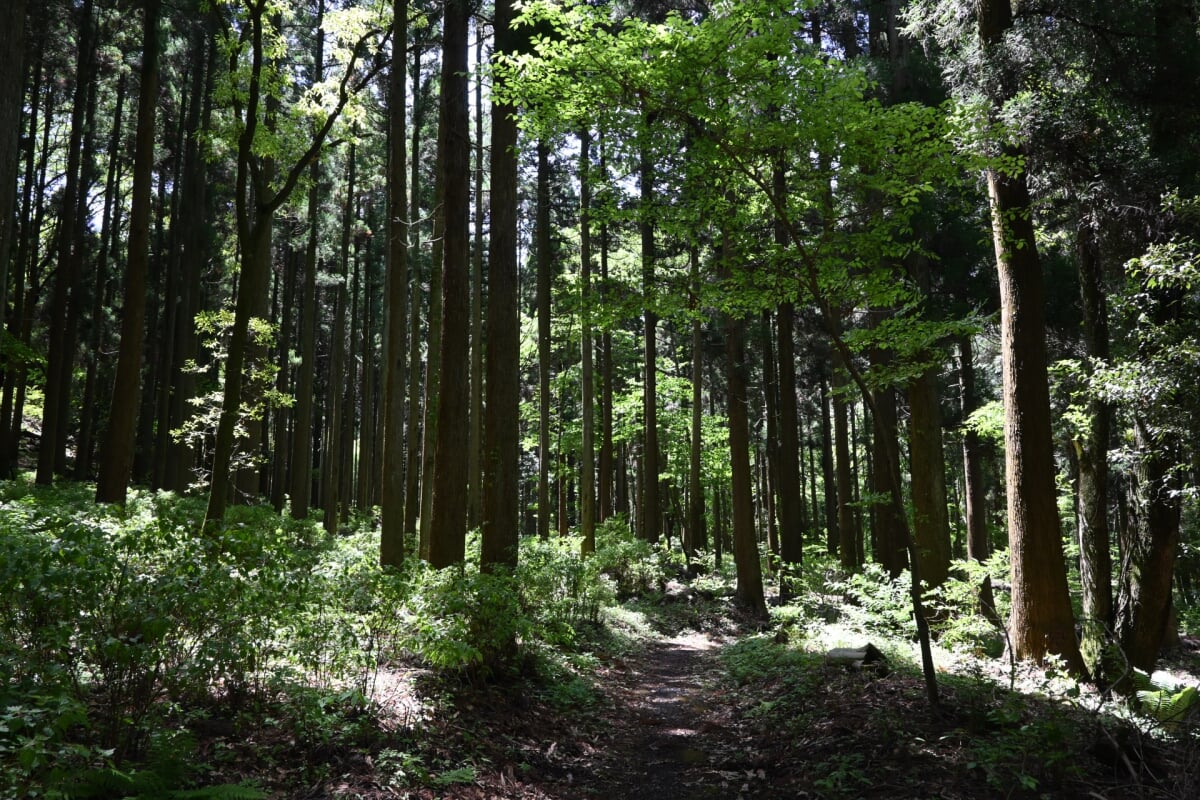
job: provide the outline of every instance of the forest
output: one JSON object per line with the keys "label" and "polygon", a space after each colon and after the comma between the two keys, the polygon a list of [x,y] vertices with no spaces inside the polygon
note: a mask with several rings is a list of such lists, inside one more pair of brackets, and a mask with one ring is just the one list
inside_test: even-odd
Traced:
{"label": "forest", "polygon": [[1200,2],[1176,0],[3,0],[0,28],[0,798],[98,798],[1071,798],[1181,800],[1200,796],[1200,60]]}

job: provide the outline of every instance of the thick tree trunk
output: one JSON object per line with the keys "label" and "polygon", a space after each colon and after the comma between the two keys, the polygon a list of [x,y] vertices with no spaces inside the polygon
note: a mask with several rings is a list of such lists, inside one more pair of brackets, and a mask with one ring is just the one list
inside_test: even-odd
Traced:
{"label": "thick tree trunk", "polygon": [[739,601],[756,617],[765,619],[767,615],[758,550],[754,526],[754,514],[749,453],[745,352],[743,341],[744,322],[726,313],[724,324],[726,358],[727,404],[730,456],[732,472],[733,546],[737,580],[736,594]]}
{"label": "thick tree trunk", "polygon": [[[1069,597],[1056,498],[1046,359],[1043,277],[1034,234],[1031,205],[1025,173],[990,170],[987,175],[1001,300],[1001,349],[1005,419],[1006,470],[1012,585],[1009,637],[1017,658],[1040,661],[1049,653],[1060,655],[1073,672],[1085,671],[1074,634],[1074,621]],[[980,39],[986,53],[997,47],[1012,24],[1012,10],[1008,0],[981,0],[977,8]],[[991,100],[997,110],[1012,94],[1005,89]]]}
{"label": "thick tree trunk", "polygon": [[404,438],[408,308],[408,213],[406,147],[407,0],[393,0],[393,56],[388,95],[389,153],[388,161],[387,264],[384,314],[385,318],[382,421],[384,447],[381,482],[381,508],[380,561],[383,566],[397,567],[404,562],[404,465],[405,461]]}
{"label": "thick tree trunk", "polygon": [[0,186],[5,188],[0,194],[0,311],[7,308],[10,257],[16,237],[16,194],[15,190],[20,162],[20,145],[21,117],[25,71],[22,63],[25,50],[25,23],[27,0],[10,0],[0,12]]}
{"label": "thick tree trunk", "polygon": [[940,586],[948,578],[951,555],[949,524],[946,505],[945,464],[941,433],[941,418],[937,374],[934,368],[928,368],[907,386],[910,414],[909,445],[911,464],[911,487],[913,503],[913,526],[914,540],[922,577],[930,587]]}
{"label": "thick tree trunk", "polygon": [[139,94],[127,262],[120,349],[96,498],[98,502],[124,504],[133,465],[136,413],[141,387],[141,364],[143,348],[147,273],[148,269],[151,184],[154,162],[155,124],[158,95],[159,26],[159,0],[146,0],[144,7],[143,53]]}
{"label": "thick tree trunk", "polygon": [[[517,566],[519,533],[519,417],[520,387],[519,352],[520,318],[518,311],[519,288],[517,254],[517,125],[514,107],[493,103],[491,110],[491,230],[488,265],[489,278],[486,392],[483,467],[483,511],[481,553],[482,568],[490,569],[492,565]],[[497,55],[512,52],[512,0],[497,0],[494,19]]]}
{"label": "thick tree trunk", "polygon": [[470,189],[469,112],[467,79],[469,3],[465,0],[447,0],[444,24],[442,78],[442,122],[445,142],[442,169],[444,188],[444,233],[443,237],[441,375],[438,396],[438,414],[429,561],[436,569],[462,562],[465,553],[468,425],[469,421],[469,334],[462,322],[470,314],[470,238],[468,210]]}
{"label": "thick tree trunk", "polygon": [[1178,479],[1169,468],[1179,457],[1178,446],[1153,439],[1145,420],[1137,419],[1134,424],[1135,444],[1141,456],[1134,471],[1132,489],[1134,517],[1124,549],[1115,617],[1117,638],[1131,666],[1149,672],[1153,672],[1167,630],[1171,613],[1174,566],[1179,540],[1181,513]]}

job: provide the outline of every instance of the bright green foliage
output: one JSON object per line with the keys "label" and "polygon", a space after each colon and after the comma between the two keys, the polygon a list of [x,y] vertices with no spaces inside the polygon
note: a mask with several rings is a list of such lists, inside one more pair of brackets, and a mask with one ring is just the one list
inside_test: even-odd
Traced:
{"label": "bright green foliage", "polygon": [[[249,436],[248,424],[253,421],[262,421],[269,410],[293,405],[294,398],[275,389],[278,364],[269,359],[269,350],[278,333],[277,326],[256,317],[250,325],[250,337],[255,346],[243,367],[243,397],[235,430],[235,440],[244,444]],[[216,432],[221,416],[225,377],[224,370],[201,365],[189,360],[182,369],[198,376],[200,389],[189,401],[196,411],[180,428],[171,432],[174,437],[200,451]],[[225,364],[230,332],[234,325],[233,309],[225,308],[218,311],[199,313],[195,321],[196,330],[214,365]],[[255,465],[260,458],[253,448],[236,447],[231,465],[235,471]],[[206,490],[210,476],[204,475],[192,484],[191,489]]]}
{"label": "bright green foliage", "polygon": [[31,492],[24,484],[8,484],[0,504],[0,707],[8,709],[0,741],[0,771],[10,791],[32,786],[63,787],[78,781],[118,781],[129,760],[153,764],[149,774],[130,778],[123,792],[161,795],[187,781],[187,740],[160,719],[171,703],[206,696],[217,685],[230,695],[249,696],[265,689],[268,665],[282,654],[276,633],[282,620],[298,610],[315,554],[312,526],[275,519],[265,524],[262,513],[241,508],[220,540],[195,536],[202,510],[196,503],[165,495],[134,494],[126,511],[92,504],[87,487]]}
{"label": "bright green foliage", "polygon": [[1170,730],[1179,730],[1183,724],[1200,706],[1200,691],[1195,686],[1179,685],[1166,676],[1159,673],[1150,676],[1144,671],[1134,669],[1132,681],[1135,688],[1138,706],[1141,711],[1157,720]]}

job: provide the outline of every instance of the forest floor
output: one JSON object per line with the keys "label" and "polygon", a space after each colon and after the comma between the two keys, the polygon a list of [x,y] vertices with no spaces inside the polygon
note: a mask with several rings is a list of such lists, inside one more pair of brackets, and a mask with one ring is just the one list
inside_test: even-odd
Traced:
{"label": "forest floor", "polygon": [[[281,728],[278,742],[243,740],[243,758],[231,758],[221,780],[255,779],[275,797],[580,800],[703,800],[887,798],[1057,798],[1182,800],[1200,796],[1200,749],[1194,736],[1166,737],[1047,691],[1055,676],[1037,669],[1024,672],[1012,693],[1006,677],[994,682],[978,664],[966,674],[940,673],[940,708],[931,710],[918,669],[897,659],[879,668],[852,669],[789,642],[787,633],[760,632],[725,600],[704,600],[689,591],[662,597],[598,628],[585,650],[564,661],[533,659],[522,674],[498,681],[450,683],[399,665],[382,669],[376,682],[374,721],[353,745],[298,746],[299,737]],[[1194,681],[1200,661],[1200,641],[1186,639],[1173,664]],[[263,753],[279,751],[274,774],[263,774]],[[313,760],[324,760],[314,780]]]}

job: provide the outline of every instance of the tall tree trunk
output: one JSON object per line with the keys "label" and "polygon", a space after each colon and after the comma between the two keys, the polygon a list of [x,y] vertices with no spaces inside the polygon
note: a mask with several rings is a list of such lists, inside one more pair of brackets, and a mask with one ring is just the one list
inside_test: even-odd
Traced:
{"label": "tall tree trunk", "polygon": [[470,278],[469,198],[470,192],[469,115],[467,77],[468,24],[470,12],[468,0],[447,0],[443,35],[442,92],[442,124],[446,132],[442,167],[444,187],[444,228],[443,245],[441,375],[438,396],[438,416],[430,540],[430,563],[437,569],[461,562],[465,554],[467,466],[469,395],[469,338],[467,328],[460,323],[469,316]]}
{"label": "tall tree trunk", "polygon": [[[321,185],[321,162],[319,157],[314,159],[309,169],[310,186],[307,201],[307,229],[300,329],[300,367],[298,371],[296,390],[296,408],[292,442],[294,464],[292,474],[290,512],[295,519],[306,519],[312,502],[314,441],[313,426],[315,397],[317,318],[317,274],[319,267],[318,253]],[[314,42],[315,49],[313,64],[315,83],[323,80],[325,0],[318,0],[315,27],[317,33]]]}
{"label": "tall tree trunk", "polygon": [[133,465],[136,414],[141,387],[141,364],[144,336],[146,277],[148,269],[151,184],[154,162],[155,122],[158,96],[159,22],[160,0],[144,0],[143,52],[139,93],[126,278],[119,356],[96,498],[98,502],[124,504]]}
{"label": "tall tree trunk", "polygon": [[550,431],[551,298],[551,260],[549,174],[549,143],[540,138],[537,147],[536,248],[537,256],[537,301],[539,399],[538,474],[537,506],[538,512],[538,535],[544,539],[550,536]]}
{"label": "tall tree trunk", "polygon": [[436,145],[436,164],[434,176],[434,202],[428,302],[426,312],[427,333],[420,478],[419,545],[420,557],[429,560],[430,537],[439,416],[440,387],[442,367],[443,309],[443,270],[446,203],[445,198],[445,175],[444,164],[446,143],[444,126],[439,123]]}
{"label": "tall tree trunk", "polygon": [[[30,343],[32,324],[32,309],[37,291],[37,243],[40,239],[45,206],[46,168],[48,159],[51,125],[53,121],[54,93],[41,90],[46,38],[45,31],[39,31],[34,67],[29,132],[27,145],[21,219],[16,261],[14,265],[13,310],[8,322],[9,335],[27,347]],[[3,397],[0,401],[0,476],[9,477],[15,472],[20,452],[25,388],[28,375],[28,366],[26,360],[19,360],[5,375]],[[34,144],[39,137],[36,99],[39,94],[46,94],[40,149]],[[26,291],[26,277],[30,286]]]}
{"label": "tall tree trunk", "polygon": [[639,156],[640,199],[639,212],[639,225],[641,244],[641,270],[643,301],[644,372],[643,387],[643,483],[642,488],[644,513],[639,521],[639,531],[642,539],[655,544],[659,538],[660,503],[659,496],[659,445],[657,411],[657,330],[655,261],[656,257],[654,212],[654,190],[655,177],[649,145],[643,142]]}
{"label": "tall tree trunk", "polygon": [[[597,521],[603,521],[615,512],[613,487],[614,477],[613,412],[613,382],[614,378],[612,348],[612,336],[610,327],[606,324],[601,337],[601,431],[598,464],[599,479]],[[606,302],[608,290],[608,259],[609,247],[608,226],[606,220],[601,222],[599,231],[600,243],[600,285],[599,300],[601,304]],[[599,140],[599,165],[601,180],[608,182],[607,160],[604,134],[601,130]]]}
{"label": "tall tree trunk", "polygon": [[409,222],[406,163],[406,65],[408,30],[408,0],[393,0],[392,63],[388,96],[388,119],[389,133],[387,215],[387,270],[384,307],[385,316],[382,421],[384,447],[381,486],[381,510],[380,559],[383,566],[399,567],[404,561],[404,465],[405,461],[404,438],[407,345],[408,239]]}
{"label": "tall tree trunk", "polygon": [[[739,601],[757,618],[765,619],[767,615],[758,550],[754,527],[754,513],[752,491],[752,478],[749,460],[749,443],[747,410],[746,367],[744,340],[744,322],[726,312],[724,322],[730,458],[732,471],[733,547],[737,580],[736,594]],[[724,246],[725,272],[729,270],[730,249],[727,242]]]}
{"label": "tall tree trunk", "polygon": [[[782,565],[795,571],[803,560],[803,508],[804,488],[799,469],[800,457],[796,392],[797,381],[796,377],[793,333],[794,323],[794,308],[791,302],[780,303],[777,310],[779,374],[779,437],[778,494],[780,530],[780,553]],[[790,583],[786,581],[780,586],[785,600],[790,593]]]}
{"label": "tall tree trunk", "polygon": [[705,497],[703,481],[703,354],[703,325],[700,315],[700,296],[701,286],[700,261],[698,252],[693,248],[691,254],[691,308],[693,315],[691,323],[691,341],[692,357],[691,372],[692,396],[691,419],[691,445],[689,455],[689,476],[687,540],[686,553],[690,559],[697,549],[707,549]]}
{"label": "tall tree trunk", "polygon": [[405,438],[407,451],[405,471],[404,532],[416,533],[421,499],[421,471],[420,466],[424,411],[420,389],[421,367],[420,357],[421,327],[421,272],[419,255],[420,251],[420,145],[425,103],[420,90],[421,52],[419,46],[413,46],[411,79],[413,99],[411,153],[411,170],[409,184],[410,209],[408,230],[410,242],[409,262],[412,275],[409,312],[408,369],[408,407]]}
{"label": "tall tree trunk", "polygon": [[[291,389],[291,359],[294,323],[295,287],[299,272],[300,254],[288,245],[281,270],[276,281],[282,285],[278,292],[282,318],[279,337],[276,348],[276,381],[275,390],[282,396],[288,396]],[[272,458],[271,503],[278,514],[284,512],[286,491],[290,483],[288,479],[292,456],[290,430],[290,408],[279,406],[272,412]]]}
{"label": "tall tree trunk", "polygon": [[773,564],[779,555],[779,539],[777,509],[779,434],[776,369],[774,348],[775,340],[771,311],[763,310],[760,321],[760,332],[763,362],[762,369],[762,394],[764,399],[765,431],[765,451],[764,490],[761,496],[765,515],[770,560]]}
{"label": "tall tree trunk", "polygon": [[334,315],[330,344],[330,369],[326,409],[326,444],[323,460],[323,521],[326,532],[335,534],[341,517],[342,505],[349,499],[344,495],[343,476],[344,463],[343,450],[347,446],[343,417],[353,411],[345,406],[345,391],[349,382],[346,377],[346,338],[350,243],[355,214],[356,146],[352,141],[348,153],[346,197],[343,215],[339,262],[340,277],[335,289]]}
{"label": "tall tree trunk", "polygon": [[[484,210],[483,182],[484,166],[482,72],[477,72],[474,89],[475,117],[474,162],[474,245],[471,262],[470,393],[469,417],[470,421],[467,460],[467,527],[473,529],[480,525],[482,497],[481,453],[483,432],[484,330],[483,254]],[[482,19],[476,16],[475,64],[483,64],[483,46]]]}
{"label": "tall tree trunk", "polygon": [[591,180],[590,133],[586,128],[580,131],[580,187],[581,317],[581,412],[582,438],[579,488],[580,496],[580,531],[582,538],[581,551],[586,554],[595,551],[596,498],[595,493],[594,391],[593,358],[593,341],[591,317],[591,257],[590,205],[591,201]]}
{"label": "tall tree trunk", "polygon": [[[0,318],[8,303],[10,260],[16,236],[16,187],[20,161],[20,140],[23,93],[25,38],[27,0],[10,0],[0,12],[0,187],[4,187],[0,194]],[[31,125],[31,136],[36,125],[34,121]]]}
{"label": "tall tree trunk", "polygon": [[[520,318],[518,311],[519,286],[517,252],[517,138],[516,109],[510,105],[493,103],[491,110],[491,232],[488,259],[488,319],[486,393],[483,466],[483,516],[481,536],[481,560],[484,570],[494,565],[516,566],[519,535],[519,419],[520,385],[519,354]],[[513,13],[511,0],[496,0],[494,20],[497,57],[514,51]]]}
{"label": "tall tree trunk", "polygon": [[[987,173],[1001,301],[1001,349],[1005,419],[1006,473],[1012,589],[1009,635],[1016,657],[1040,661],[1049,653],[1060,655],[1072,671],[1084,672],[1084,666],[1075,637],[1056,501],[1045,343],[1043,277],[1034,234],[1031,203],[1024,172],[992,170]],[[980,39],[986,55],[998,48],[1013,21],[1010,0],[980,0],[977,9]],[[1006,87],[990,100],[997,111],[1014,93]],[[1020,155],[1009,145],[1006,155]]]}
{"label": "tall tree trunk", "polygon": [[71,368],[74,358],[70,313],[71,304],[77,303],[83,244],[83,223],[79,220],[82,176],[82,154],[88,93],[94,66],[93,1],[85,0],[79,12],[76,77],[72,107],[66,171],[59,228],[59,247],[49,315],[49,336],[41,438],[39,443],[36,482],[45,486],[52,483],[66,437],[67,420],[63,412],[70,394]]}

